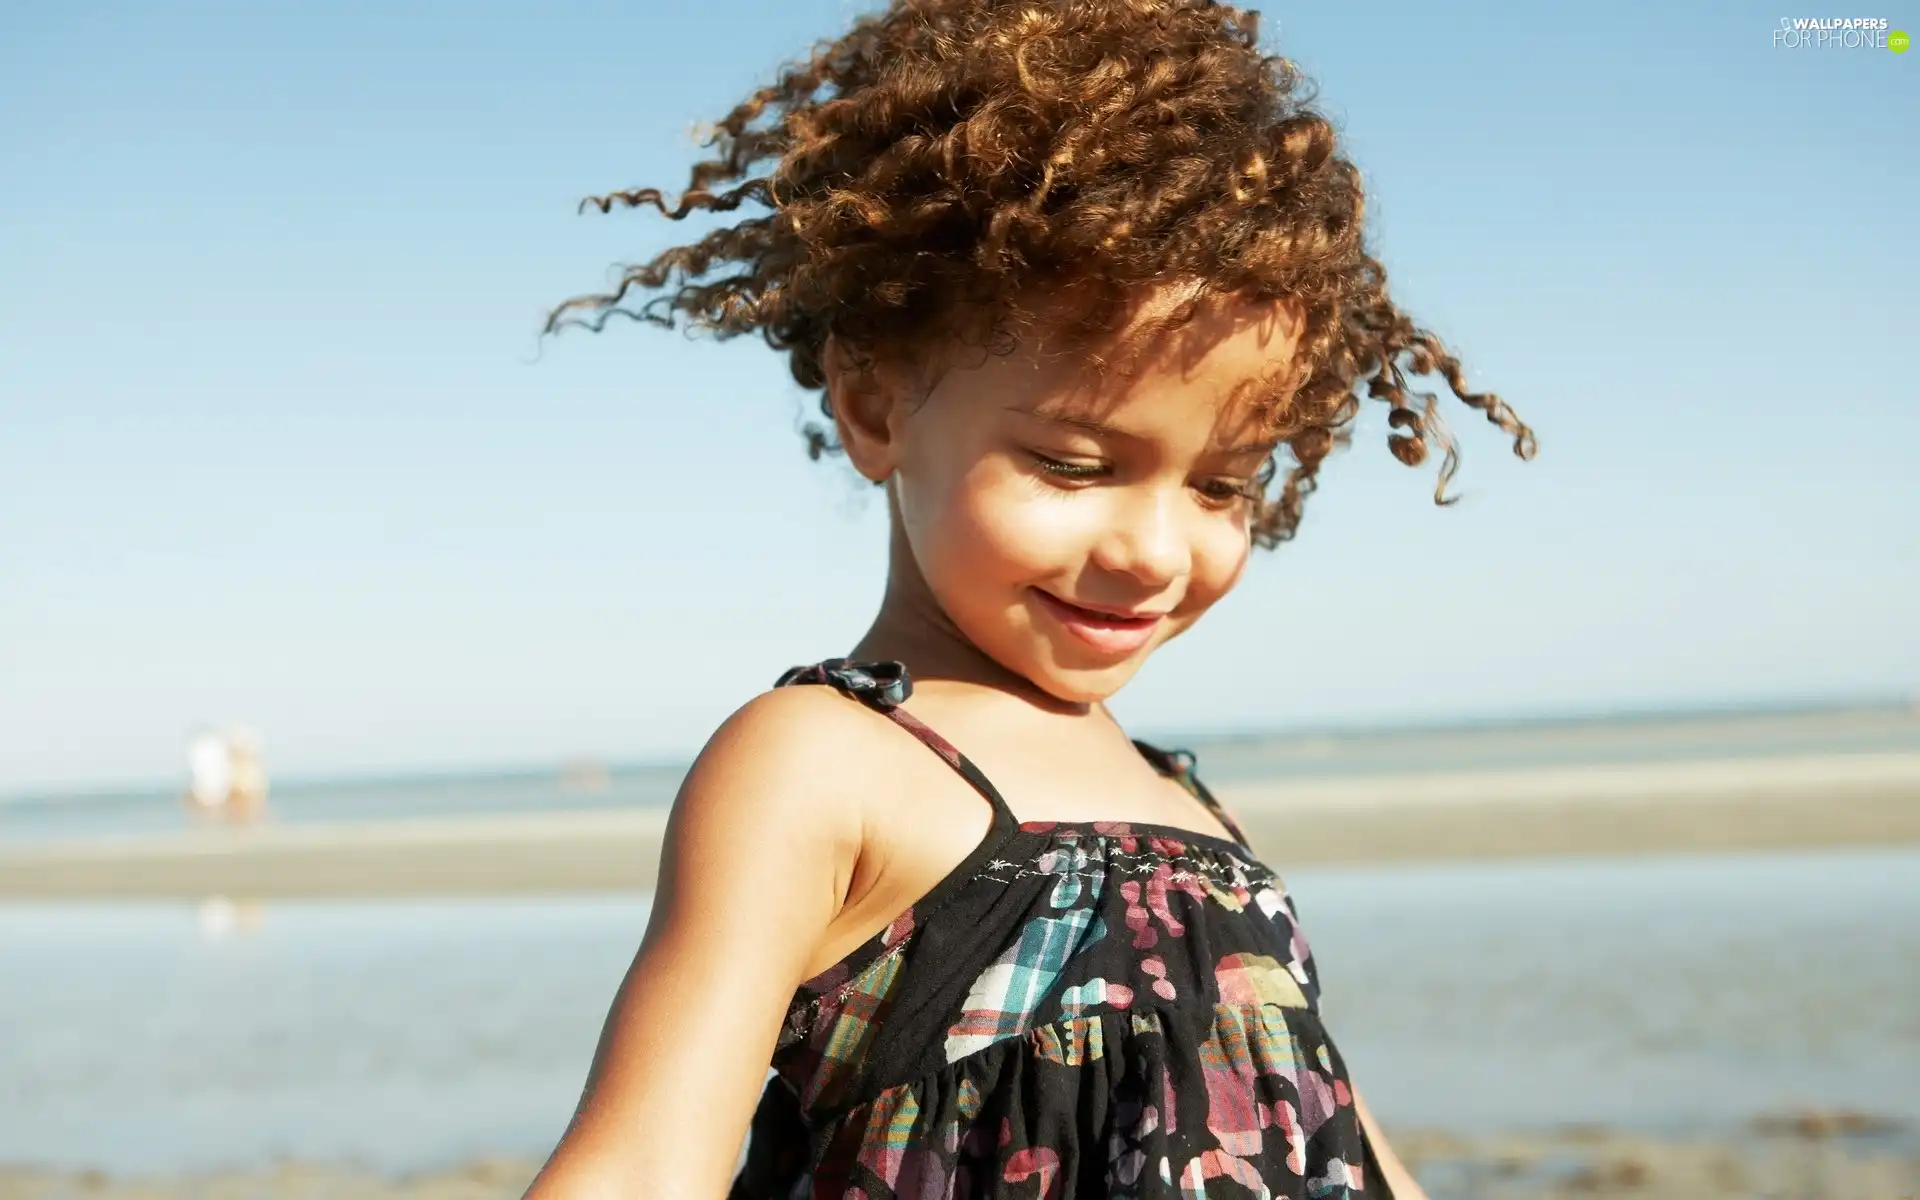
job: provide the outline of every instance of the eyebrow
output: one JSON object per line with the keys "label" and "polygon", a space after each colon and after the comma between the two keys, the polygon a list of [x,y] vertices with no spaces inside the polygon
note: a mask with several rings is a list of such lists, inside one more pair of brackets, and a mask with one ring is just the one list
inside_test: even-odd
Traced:
{"label": "eyebrow", "polygon": [[[1048,422],[1080,429],[1095,435],[1125,441],[1138,442],[1144,440],[1139,435],[1095,419],[1064,414],[1043,412],[1016,404],[1005,405],[1005,410]],[[1279,446],[1276,439],[1243,443],[1233,446],[1219,448],[1219,452],[1235,457],[1257,453],[1270,454]]]}

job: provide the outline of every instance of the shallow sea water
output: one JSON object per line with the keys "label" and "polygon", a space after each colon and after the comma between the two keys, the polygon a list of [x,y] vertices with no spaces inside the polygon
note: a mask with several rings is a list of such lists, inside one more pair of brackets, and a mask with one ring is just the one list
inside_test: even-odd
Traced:
{"label": "shallow sea water", "polygon": [[[1681,1136],[1720,1136],[1767,1114],[1849,1108],[1893,1119],[1909,1143],[1920,1114],[1920,854],[1910,850],[1303,870],[1288,876],[1323,974],[1327,1017],[1369,1102],[1388,1125],[1476,1134],[1591,1124]],[[486,1155],[543,1156],[571,1113],[607,1004],[644,928],[645,897],[464,902],[274,904],[270,906],[0,905],[0,1161],[142,1173],[265,1163],[284,1156],[413,1171]]]}

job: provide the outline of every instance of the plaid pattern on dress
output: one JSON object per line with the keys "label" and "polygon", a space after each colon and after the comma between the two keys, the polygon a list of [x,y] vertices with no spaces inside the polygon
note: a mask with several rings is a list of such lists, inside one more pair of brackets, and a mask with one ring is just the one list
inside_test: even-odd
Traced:
{"label": "plaid pattern on dress", "polygon": [[920,1112],[919,1103],[909,1088],[899,1087],[882,1094],[870,1109],[857,1163],[889,1187],[898,1183],[902,1166],[911,1145]]}
{"label": "plaid pattern on dress", "polygon": [[1079,948],[1096,915],[1093,909],[1079,909],[1062,918],[1036,917],[1026,923],[1017,942],[977,978],[966,999],[960,1018],[948,1030],[945,1047],[949,1061],[965,1056],[995,1042],[1021,1034],[1029,1027],[1041,999],[1050,991],[1067,962]]}
{"label": "plaid pattern on dress", "polygon": [[890,954],[877,961],[848,985],[830,1009],[822,1008],[823,1019],[815,1028],[810,1048],[812,1052],[800,1093],[801,1104],[808,1109],[830,1098],[836,1089],[851,1077],[864,1055],[885,1012],[892,991],[900,976],[902,954]]}
{"label": "plaid pattern on dress", "polygon": [[[1212,1195],[1371,1200],[1384,1195],[1352,1102],[1345,1066],[1321,1022],[1314,964],[1285,885],[1256,859],[1196,776],[1191,755],[1139,746],[1147,760],[1213,809],[1231,837],[1139,822],[1019,822],[990,782],[958,750],[903,710],[912,688],[903,666],[832,661],[790,673],[787,682],[831,685],[892,719],[970,781],[994,811],[989,834],[888,928],[797,989],[773,1053],[778,1079],[763,1098],[732,1200],[1072,1200],[1205,1200]],[[892,780],[860,776],[854,763],[848,785],[873,788],[883,804]]]}
{"label": "plaid pattern on dress", "polygon": [[1069,1066],[1078,1066],[1101,1059],[1105,1052],[1104,1025],[1102,1017],[1072,1019],[1034,1029],[1030,1035],[1036,1053],[1044,1060]]}

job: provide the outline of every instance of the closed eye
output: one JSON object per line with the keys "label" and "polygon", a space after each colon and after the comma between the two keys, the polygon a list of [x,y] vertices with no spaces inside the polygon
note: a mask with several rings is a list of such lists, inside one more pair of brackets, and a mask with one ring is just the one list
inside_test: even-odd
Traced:
{"label": "closed eye", "polygon": [[1255,481],[1241,481],[1226,479],[1216,479],[1203,482],[1197,489],[1212,505],[1225,506],[1257,498],[1261,486]]}
{"label": "closed eye", "polygon": [[1078,480],[1086,480],[1098,478],[1108,473],[1109,469],[1104,463],[1075,463],[1062,461],[1036,452],[1029,452],[1035,463],[1036,467],[1044,473],[1065,479]]}

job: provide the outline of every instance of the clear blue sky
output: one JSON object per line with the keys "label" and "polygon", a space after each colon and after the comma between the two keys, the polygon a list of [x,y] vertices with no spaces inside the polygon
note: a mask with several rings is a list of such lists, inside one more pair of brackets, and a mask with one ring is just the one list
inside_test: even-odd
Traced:
{"label": "clear blue sky", "polygon": [[[793,427],[808,404],[763,345],[704,343],[629,325],[538,344],[544,309],[665,243],[665,221],[573,214],[583,193],[683,180],[690,130],[866,6],[816,0],[519,4],[180,3],[11,5],[0,18],[0,791],[176,778],[186,730],[207,719],[254,722],[282,774],[682,754],[787,664],[845,650],[869,619],[882,579],[882,512],[841,463],[809,464]],[[1460,507],[1433,510],[1430,475],[1390,461],[1374,411],[1315,497],[1299,542],[1257,562],[1239,592],[1122,693],[1115,709],[1138,729],[1183,731],[1899,692],[1920,688],[1920,401],[1913,379],[1920,53],[1774,49],[1768,33],[1789,10],[1640,2],[1621,6],[1298,5],[1268,8],[1268,37],[1310,70],[1371,184],[1373,231],[1403,303],[1541,431],[1541,458],[1517,465],[1496,433],[1454,412],[1466,446]],[[1876,14],[1920,32],[1920,9],[1903,4]]]}

